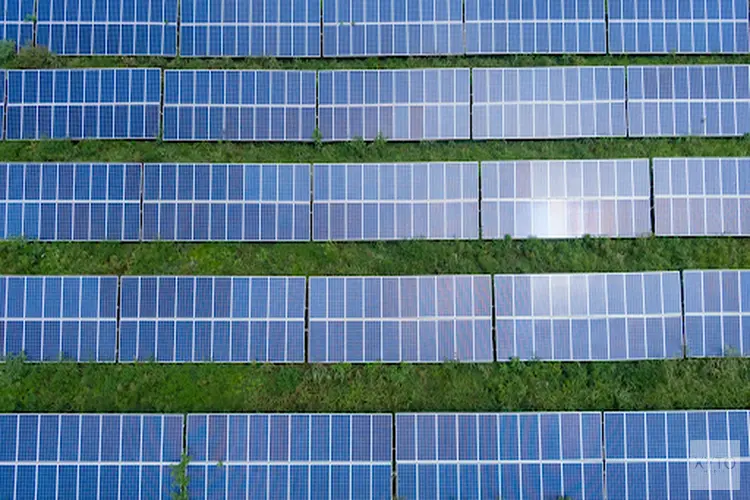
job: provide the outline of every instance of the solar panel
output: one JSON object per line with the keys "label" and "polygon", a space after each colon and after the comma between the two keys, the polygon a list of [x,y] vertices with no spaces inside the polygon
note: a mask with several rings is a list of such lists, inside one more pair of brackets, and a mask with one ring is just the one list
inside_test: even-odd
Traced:
{"label": "solar panel", "polygon": [[205,57],[229,56],[234,57],[319,57],[321,43],[320,0],[295,0],[291,1],[267,0],[183,0],[181,4],[180,35],[180,55],[184,57],[194,56]]}
{"label": "solar panel", "polygon": [[34,20],[35,0],[6,0],[4,7],[0,13],[0,40],[5,40],[14,42],[17,49],[32,44],[34,31]]}
{"label": "solar panel", "polygon": [[168,499],[179,492],[179,486],[172,480],[172,468],[180,462],[182,449],[183,419],[182,415],[92,414],[0,414],[0,498],[107,498]]}
{"label": "solar panel", "polygon": [[24,355],[28,361],[47,361],[72,360],[80,362],[115,362],[117,327],[118,278],[97,276],[0,276],[0,358]]}
{"label": "solar panel", "polygon": [[190,498],[224,498],[375,499],[391,499],[392,416],[383,414],[264,414],[200,415],[192,414],[187,416],[187,452],[191,458],[188,468]]}
{"label": "solar panel", "polygon": [[491,285],[489,276],[456,276],[443,275],[418,277],[311,277],[309,289],[309,362],[442,362],[448,360],[467,362],[493,361],[492,344]]}
{"label": "solar panel", "polygon": [[603,499],[603,467],[601,437],[601,413],[584,413],[420,414],[396,414],[396,469],[398,498],[408,499],[503,498],[513,499],[542,498]]}
{"label": "solar panel", "polygon": [[464,239],[478,239],[478,163],[403,163],[399,164],[314,164],[313,240]]}
{"label": "solar panel", "polygon": [[657,159],[653,162],[654,176],[655,221],[656,234],[664,236],[718,236],[723,235],[750,236],[750,158],[683,158]]}
{"label": "solar panel", "polygon": [[634,237],[651,233],[651,213],[649,159],[638,160],[533,161],[482,162],[482,236],[489,239],[510,236],[516,238],[538,237],[545,238],[568,238],[586,235],[617,237]]}
{"label": "solar panel", "polygon": [[39,0],[37,11],[37,45],[45,46],[53,53],[61,55],[118,55],[177,56],[177,0]]}
{"label": "solar panel", "polygon": [[141,167],[137,164],[57,164],[53,163],[33,164],[11,163],[0,165],[0,239],[20,238],[54,241],[138,241],[140,236]]}
{"label": "solar panel", "polygon": [[628,66],[628,113],[629,133],[630,137],[665,136],[737,136],[750,133],[750,65],[707,65],[701,66]]}
{"label": "solar panel", "polygon": [[555,68],[518,68],[474,69],[472,82],[473,103],[472,107],[473,131],[472,135],[474,139],[566,138],[620,136],[626,136],[625,91],[625,72],[623,67],[559,67]]}
{"label": "solar panel", "polygon": [[750,485],[750,458],[748,432],[748,410],[710,410],[706,411],[669,411],[604,413],[605,438],[605,460],[607,499],[614,500],[640,498],[720,498],[729,500],[746,498],[747,489]]}
{"label": "solar panel", "polygon": [[720,1],[688,0],[677,1],[669,0],[644,0],[637,2],[626,0],[608,0],[609,52],[615,53],[748,53],[748,0],[724,0]]}
{"label": "solar panel", "polygon": [[433,55],[464,55],[464,33],[462,0],[327,0],[323,2],[323,57],[406,56]]}
{"label": "solar panel", "polygon": [[466,53],[471,54],[548,53],[606,53],[606,28],[604,6],[604,0],[537,0],[533,2],[521,0],[509,0],[505,2],[494,2],[490,0],[467,0],[466,5]]}
{"label": "solar panel", "polygon": [[236,164],[145,164],[143,211],[143,240],[212,241],[308,241],[310,237],[310,165]]}
{"label": "solar panel", "polygon": [[750,355],[750,271],[738,271],[718,270],[716,271],[684,271],[685,334],[688,357],[707,357],[746,356]]}
{"label": "solar panel", "polygon": [[222,140],[249,141],[312,141],[316,127],[316,71],[192,70],[165,70],[163,134],[165,140],[191,141]]}
{"label": "solar panel", "polygon": [[342,141],[360,138],[371,140],[381,137],[390,140],[404,141],[470,139],[470,69],[419,69],[415,70],[371,70],[359,71],[347,70],[319,72],[319,128],[324,141]]}
{"label": "solar panel", "polygon": [[507,360],[514,357],[524,360],[560,360],[577,361],[681,358],[683,354],[681,288],[679,272],[525,275],[495,275],[495,298],[498,360]]}
{"label": "solar panel", "polygon": [[157,69],[59,69],[55,70],[8,70],[7,139],[155,139],[159,133],[159,121],[161,97],[161,71]]}
{"label": "solar panel", "polygon": [[304,362],[305,338],[305,277],[172,277],[122,277],[119,358],[123,362],[154,360],[158,362],[292,362]]}

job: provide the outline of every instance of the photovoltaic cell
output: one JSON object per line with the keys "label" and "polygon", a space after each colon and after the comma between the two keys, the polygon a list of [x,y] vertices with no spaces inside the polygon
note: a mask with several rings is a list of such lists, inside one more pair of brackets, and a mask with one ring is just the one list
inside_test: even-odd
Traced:
{"label": "photovoltaic cell", "polygon": [[544,498],[603,499],[603,474],[601,413],[586,413],[421,414],[396,414],[396,456],[397,496],[404,499],[506,498],[511,499]]}
{"label": "photovoltaic cell", "polygon": [[316,71],[200,70],[166,70],[165,75],[163,132],[165,140],[195,141],[218,140],[253,141],[312,141],[316,125]]}
{"label": "photovoltaic cell", "polygon": [[2,357],[23,355],[30,361],[58,361],[62,359],[83,362],[115,362],[117,326],[118,277],[46,276],[0,276],[0,353]]}
{"label": "photovoltaic cell", "polygon": [[138,241],[140,237],[141,166],[137,164],[56,164],[52,163],[34,164],[11,163],[0,165],[0,239],[18,238],[54,241]]}
{"label": "photovoltaic cell", "polygon": [[738,136],[750,133],[750,65],[695,65],[691,66],[628,66],[628,113],[629,133],[630,137],[663,136]]}
{"label": "photovoltaic cell", "polygon": [[161,69],[60,69],[56,70],[8,70],[7,139],[155,139],[159,133],[159,121],[161,97]]}
{"label": "photovoltaic cell", "polygon": [[177,0],[39,0],[37,11],[37,37],[36,44],[47,47],[51,52],[62,55],[118,55],[177,56]]}
{"label": "photovoltaic cell", "polygon": [[347,70],[319,72],[319,126],[323,141],[342,141],[360,138],[371,140],[381,137],[389,140],[404,141],[470,139],[470,69],[418,69],[414,70],[373,70],[357,71]]}
{"label": "photovoltaic cell", "polygon": [[404,164],[326,164],[314,165],[313,240],[381,240],[404,239],[478,239],[478,163],[442,163]]}
{"label": "photovoltaic cell", "polygon": [[310,166],[301,164],[292,165],[256,164],[145,164],[143,215],[143,240],[211,241],[310,241]]}
{"label": "photovoltaic cell", "polygon": [[187,416],[187,452],[191,459],[188,469],[190,498],[265,498],[383,500],[391,498],[392,454],[392,416],[383,414],[216,414],[202,415],[192,414]]}
{"label": "photovoltaic cell", "polygon": [[616,237],[634,237],[651,233],[651,214],[649,160],[530,161],[500,162],[482,162],[482,236],[489,239],[510,236],[516,238],[538,237],[545,238],[568,238],[586,235]]}
{"label": "photovoltaic cell", "polygon": [[181,4],[180,37],[180,55],[184,57],[190,56],[275,57],[320,57],[320,0],[295,0],[291,1],[265,0],[183,0]]}
{"label": "photovoltaic cell", "polygon": [[523,275],[495,275],[495,298],[498,360],[506,360],[515,357],[525,360],[567,360],[571,361],[681,358],[683,354],[681,288],[679,272],[640,273]]}
{"label": "photovoltaic cell", "polygon": [[473,102],[472,109],[473,128],[472,139],[570,138],[589,137],[623,136],[627,134],[625,107],[625,71],[623,67],[559,67],[555,68],[518,68],[474,69],[472,82]]}
{"label": "photovoltaic cell", "polygon": [[34,31],[34,22],[33,18],[35,9],[35,4],[34,0],[6,0],[0,13],[0,39],[14,42],[17,50],[32,43]]}
{"label": "photovoltaic cell", "polygon": [[685,334],[688,357],[707,357],[746,356],[750,355],[750,271],[739,271],[718,270],[714,271],[684,271]]}
{"label": "photovoltaic cell", "polygon": [[655,158],[653,163],[656,234],[662,236],[750,236],[750,158],[684,158],[662,159]]}
{"label": "photovoltaic cell", "polygon": [[750,485],[750,440],[748,436],[748,410],[711,410],[703,411],[604,412],[605,440],[606,497],[611,500],[626,500],[636,498],[720,498],[731,500],[745,498],[747,489]]}
{"label": "photovoltaic cell", "polygon": [[305,277],[122,277],[120,324],[120,361],[124,362],[154,360],[158,362],[304,362],[305,336]]}
{"label": "photovoltaic cell", "polygon": [[606,53],[606,28],[604,8],[605,0],[510,0],[503,2],[488,0],[466,0],[466,54],[550,53]]}
{"label": "photovoltaic cell", "polygon": [[459,55],[464,53],[463,0],[324,0],[323,5],[323,31],[324,57],[359,57],[380,56]]}
{"label": "photovoltaic cell", "polygon": [[183,415],[91,414],[0,414],[0,498],[99,498],[168,499],[180,491],[173,479],[172,468],[180,462],[182,450]]}
{"label": "photovoltaic cell", "polygon": [[443,275],[418,277],[311,277],[309,289],[309,362],[440,362],[451,360],[466,362],[493,361],[492,344],[491,285],[489,276],[456,276]]}
{"label": "photovoltaic cell", "polygon": [[608,0],[609,53],[748,53],[748,0],[685,0],[681,1],[665,0],[645,0],[634,2],[627,0]]}

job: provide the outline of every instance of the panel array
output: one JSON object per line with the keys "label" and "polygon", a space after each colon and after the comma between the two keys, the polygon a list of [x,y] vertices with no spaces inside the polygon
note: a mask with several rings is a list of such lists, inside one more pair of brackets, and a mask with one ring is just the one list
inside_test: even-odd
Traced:
{"label": "panel array", "polygon": [[721,235],[750,236],[750,158],[685,158],[657,159],[653,161],[654,178],[655,234],[662,236],[696,236]]}
{"label": "panel array", "polygon": [[492,344],[491,285],[489,276],[450,276],[424,277],[311,277],[309,287],[309,362],[442,362],[448,360],[467,362],[493,361]]}
{"label": "panel array", "polygon": [[194,56],[271,57],[320,57],[320,0],[295,0],[291,1],[265,0],[181,0],[180,39],[180,55],[184,57]]}
{"label": "panel array", "polygon": [[161,362],[200,362],[205,361],[228,362],[303,362],[305,341],[305,278],[266,277],[123,277],[121,294],[120,347],[120,362],[154,360]]}
{"label": "panel array", "polygon": [[177,56],[177,0],[39,0],[37,11],[37,45],[45,46],[53,53],[64,55],[118,55]]}
{"label": "panel array", "polygon": [[35,0],[6,0],[3,5],[4,9],[0,13],[0,40],[5,40],[14,42],[17,50],[22,47],[31,45],[33,41],[34,31],[34,22],[33,18],[35,10]]}
{"label": "panel array", "polygon": [[323,2],[323,53],[325,57],[338,57],[446,55],[464,54],[464,32],[462,0],[327,0]]}
{"label": "panel array", "polygon": [[561,67],[557,68],[521,68],[473,69],[472,139],[562,138],[623,136],[627,134],[625,103],[625,72],[623,67]]}
{"label": "panel array", "polygon": [[371,140],[381,137],[391,140],[404,141],[470,139],[470,69],[427,69],[423,70],[372,70],[358,71],[348,70],[319,72],[318,100],[319,104],[319,126],[322,139],[326,141],[340,141],[360,138]]}
{"label": "panel array", "polygon": [[306,241],[310,239],[310,165],[236,164],[223,165],[215,164],[146,164],[144,168],[143,240],[216,241]]}
{"label": "panel array", "polygon": [[204,140],[271,141],[312,141],[316,127],[316,73],[312,71],[201,70],[165,70],[163,134],[165,140],[184,140],[193,141]]}
{"label": "panel array", "polygon": [[750,271],[684,271],[685,334],[688,357],[750,356]]}
{"label": "panel array", "polygon": [[487,162],[482,163],[482,238],[502,238],[508,235],[517,238],[537,237],[546,238],[567,238],[587,235],[617,237],[634,237],[651,233],[649,160],[539,161]]}
{"label": "panel array", "polygon": [[182,447],[183,419],[182,415],[54,414],[0,414],[0,498],[104,498],[169,499],[179,491],[172,478],[172,467],[180,462]]}
{"label": "panel array", "polygon": [[748,411],[715,410],[711,411],[683,411],[604,413],[607,498],[613,500],[640,498],[715,498],[736,499],[745,498],[750,484],[750,440],[748,436]]}
{"label": "panel array", "polygon": [[320,498],[343,499],[391,499],[392,447],[392,415],[344,414],[304,414],[200,415],[192,414],[187,416],[187,452],[191,459],[188,469],[191,498],[284,498],[307,499]]}
{"label": "panel array", "polygon": [[136,241],[140,240],[141,167],[137,164],[33,164],[12,163],[0,165],[0,239],[16,238],[67,241],[103,241]]}
{"label": "panel array", "polygon": [[628,66],[628,111],[629,133],[630,137],[659,136],[737,136],[750,133],[750,65],[706,65],[702,66]]}
{"label": "panel array", "polygon": [[538,0],[534,1],[512,0],[501,2],[486,0],[467,0],[466,5],[466,54],[544,53],[606,53],[606,27],[604,7],[604,0]]}
{"label": "panel array", "polygon": [[328,164],[314,165],[313,240],[381,240],[404,239],[477,239],[479,226],[478,163],[445,163],[405,164]]}
{"label": "panel array", "polygon": [[678,272],[656,273],[527,275],[495,275],[495,291],[497,354],[498,361],[515,357],[525,360],[616,360],[682,358],[682,316],[680,276]]}
{"label": "panel array", "polygon": [[406,499],[503,498],[555,498],[598,499],[603,497],[603,466],[601,440],[601,413],[505,413],[501,414],[396,414],[396,438],[397,496]]}
{"label": "panel array", "polygon": [[724,0],[720,1],[688,0],[684,1],[662,0],[650,0],[635,2],[628,0],[608,0],[609,53],[748,53],[748,0]]}
{"label": "panel array", "polygon": [[0,357],[24,355],[29,361],[58,361],[62,359],[83,362],[114,362],[117,338],[118,279],[114,277],[48,276],[0,276]]}
{"label": "panel array", "polygon": [[161,71],[157,69],[91,69],[81,70],[60,69],[56,70],[8,70],[7,139],[155,139],[159,133],[159,121],[161,101]]}

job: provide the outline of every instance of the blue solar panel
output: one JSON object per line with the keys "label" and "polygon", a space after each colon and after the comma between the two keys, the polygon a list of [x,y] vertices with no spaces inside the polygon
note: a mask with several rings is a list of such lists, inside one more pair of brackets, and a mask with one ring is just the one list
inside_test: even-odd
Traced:
{"label": "blue solar panel", "polygon": [[182,415],[56,414],[0,414],[0,498],[95,498],[168,499],[180,492],[172,477],[172,468],[180,462],[183,440],[183,419]]}
{"label": "blue solar panel", "polygon": [[177,0],[39,0],[37,11],[37,35],[36,44],[47,47],[51,52],[62,55],[118,55],[177,56]]}
{"label": "blue solar panel", "polygon": [[343,141],[358,138],[373,140],[380,136],[386,139],[401,141],[470,139],[470,69],[407,70],[319,71],[319,126],[323,141]]}
{"label": "blue solar panel", "polygon": [[14,42],[17,49],[31,44],[33,40],[35,0],[5,0],[4,7],[0,13],[0,39]]}
{"label": "blue solar panel", "polygon": [[458,498],[507,499],[558,499],[597,500],[603,498],[602,430],[600,413],[505,413],[501,414],[396,414],[396,456],[397,496],[403,500],[420,499],[450,500]]}
{"label": "blue solar panel", "polygon": [[310,237],[310,165],[234,164],[225,165],[209,164],[145,164],[143,214],[143,240],[212,241],[308,241]]}
{"label": "blue solar panel", "polygon": [[58,361],[62,359],[83,362],[115,362],[117,326],[118,279],[114,277],[46,276],[0,276],[0,357],[24,355],[30,361]]}
{"label": "blue solar panel", "polygon": [[482,238],[502,238],[509,235],[515,238],[539,237],[546,238],[568,238],[586,235],[617,237],[634,237],[651,233],[651,214],[649,160],[536,161],[482,162]]}
{"label": "blue solar panel", "polygon": [[290,0],[286,1],[270,0],[182,0],[180,26],[180,56],[285,57],[320,57],[320,0]]}
{"label": "blue solar panel", "polygon": [[623,67],[560,67],[556,68],[520,68],[474,69],[472,82],[473,102],[472,109],[473,128],[472,139],[568,138],[585,137],[623,136],[627,134],[625,104],[625,71]]}
{"label": "blue solar panel", "polygon": [[310,277],[309,298],[309,362],[442,362],[448,360],[467,362],[493,361],[492,344],[491,285],[489,276],[440,276],[418,277]]}
{"label": "blue solar panel", "polygon": [[629,0],[608,0],[609,53],[748,53],[748,0],[641,0],[637,2]]}
{"label": "blue solar panel", "polygon": [[303,362],[305,346],[305,278],[266,277],[122,277],[119,358],[122,362],[153,360],[160,362]]}
{"label": "blue solar panel", "polygon": [[630,137],[659,136],[738,136],[750,133],[750,65],[706,65],[702,66],[628,66],[628,113],[629,133]]}
{"label": "blue solar panel", "polygon": [[750,485],[750,443],[748,428],[748,410],[711,410],[707,411],[630,412],[604,413],[606,490],[608,500],[628,500],[638,498],[719,498],[729,500],[745,499]]}
{"label": "blue solar panel", "polygon": [[728,271],[684,271],[685,334],[688,357],[750,356],[750,271]]}
{"label": "blue solar panel", "polygon": [[316,126],[316,73],[311,71],[189,70],[166,70],[165,74],[163,134],[165,140],[197,141],[202,140],[269,141],[312,141]]}
{"label": "blue solar panel", "polygon": [[667,236],[750,236],[750,158],[683,158],[657,159],[653,162],[654,178],[655,225],[656,235]]}
{"label": "blue solar panel", "polygon": [[622,360],[680,358],[683,353],[681,288],[679,272],[655,273],[522,275],[495,275],[495,296],[498,361],[515,357],[525,360]]}
{"label": "blue solar panel", "polygon": [[197,415],[187,416],[187,452],[191,459],[188,469],[190,498],[264,498],[382,500],[391,499],[392,449],[392,416],[379,414],[305,414]]}
{"label": "blue solar panel", "polygon": [[478,163],[441,163],[405,164],[326,164],[314,165],[313,240],[381,240],[404,239],[477,239],[479,222]]}
{"label": "blue solar panel", "polygon": [[339,57],[445,55],[458,55],[464,53],[463,0],[325,0],[323,4],[323,35],[324,57]]}
{"label": "blue solar panel", "polygon": [[60,69],[56,70],[8,70],[7,139],[153,139],[158,136],[161,95],[161,71],[157,69],[84,69],[79,70]]}
{"label": "blue solar panel", "polygon": [[0,165],[0,239],[16,238],[64,241],[137,241],[140,237],[141,166],[137,164],[31,164],[11,163]]}
{"label": "blue solar panel", "polygon": [[546,53],[606,53],[606,28],[604,6],[604,0],[511,0],[501,2],[490,0],[466,0],[466,53],[471,54]]}

